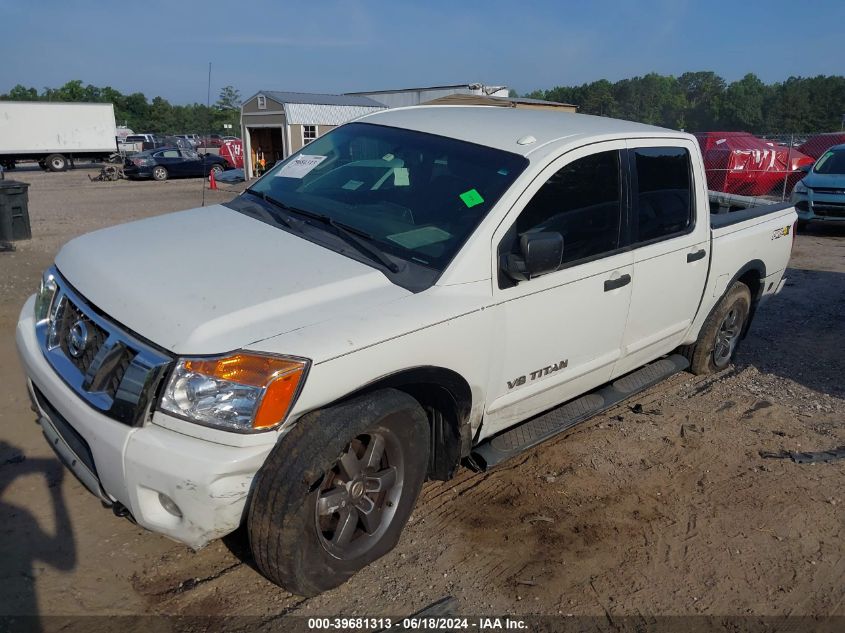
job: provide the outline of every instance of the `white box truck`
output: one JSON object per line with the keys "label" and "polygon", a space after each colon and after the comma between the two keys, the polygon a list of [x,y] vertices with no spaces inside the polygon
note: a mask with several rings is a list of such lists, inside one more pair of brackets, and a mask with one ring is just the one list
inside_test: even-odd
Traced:
{"label": "white box truck", "polygon": [[78,159],[103,160],[116,153],[116,128],[113,104],[89,103],[0,102],[0,164],[7,169],[13,169],[17,161],[33,160],[38,162],[42,169],[53,171],[64,171]]}

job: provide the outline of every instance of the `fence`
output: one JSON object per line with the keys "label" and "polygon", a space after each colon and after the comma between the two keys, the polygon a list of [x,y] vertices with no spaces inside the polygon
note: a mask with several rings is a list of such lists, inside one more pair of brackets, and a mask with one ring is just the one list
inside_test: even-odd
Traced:
{"label": "fence", "polygon": [[845,132],[831,133],[807,133],[769,134],[758,136],[743,132],[707,132],[696,134],[702,150],[709,189],[714,191],[775,201],[789,199],[795,184],[803,178],[811,165],[833,145],[845,143]]}

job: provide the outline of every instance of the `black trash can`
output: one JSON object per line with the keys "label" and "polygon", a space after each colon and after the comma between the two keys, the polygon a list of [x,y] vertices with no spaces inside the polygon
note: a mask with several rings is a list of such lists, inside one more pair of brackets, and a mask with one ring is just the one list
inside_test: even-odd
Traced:
{"label": "black trash can", "polygon": [[28,193],[29,183],[6,180],[0,180],[0,241],[10,241],[31,239],[31,227],[28,209]]}

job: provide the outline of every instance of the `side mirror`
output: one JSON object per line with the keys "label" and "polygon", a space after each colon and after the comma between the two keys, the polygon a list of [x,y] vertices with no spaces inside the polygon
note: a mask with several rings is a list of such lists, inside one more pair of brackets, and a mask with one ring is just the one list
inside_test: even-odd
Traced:
{"label": "side mirror", "polygon": [[813,164],[806,164],[798,166],[798,171],[804,172],[805,173],[809,173],[813,166]]}
{"label": "side mirror", "polygon": [[562,263],[564,241],[562,234],[555,232],[539,232],[523,235],[520,240],[520,247],[521,255],[508,254],[504,256],[502,266],[505,273],[515,281],[526,281],[538,276],[552,272],[558,269]]}

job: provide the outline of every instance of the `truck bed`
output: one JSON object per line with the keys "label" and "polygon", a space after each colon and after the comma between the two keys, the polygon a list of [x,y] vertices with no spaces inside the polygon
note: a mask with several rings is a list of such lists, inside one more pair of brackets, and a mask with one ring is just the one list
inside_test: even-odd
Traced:
{"label": "truck bed", "polygon": [[793,208],[792,202],[769,201],[764,198],[736,195],[713,191],[708,191],[711,215],[710,216],[711,229],[716,229],[729,226],[783,211],[787,211]]}

